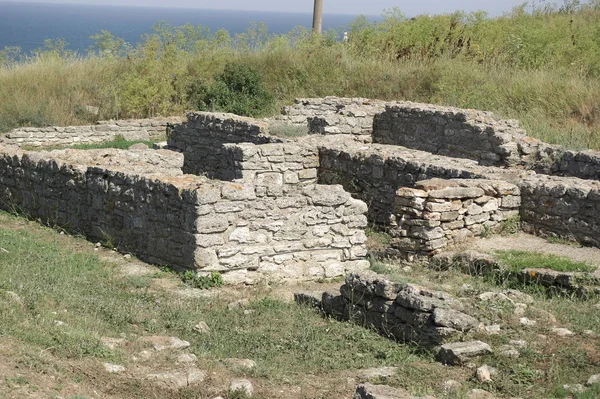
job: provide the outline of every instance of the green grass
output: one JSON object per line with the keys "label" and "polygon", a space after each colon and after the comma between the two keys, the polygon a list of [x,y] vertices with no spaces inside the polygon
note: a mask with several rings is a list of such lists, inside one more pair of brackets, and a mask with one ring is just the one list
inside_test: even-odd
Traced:
{"label": "green grass", "polygon": [[116,136],[114,140],[97,143],[83,144],[78,144],[67,146],[52,146],[36,147],[24,146],[23,149],[31,151],[41,151],[45,150],[47,151],[61,149],[68,149],[66,148],[75,149],[87,150],[94,149],[121,149],[125,150],[136,144],[144,144],[151,148],[152,148],[154,143],[164,140],[160,138],[153,140],[127,140],[121,136]]}
{"label": "green grass", "polygon": [[508,266],[510,271],[515,272],[519,272],[527,268],[542,268],[549,269],[561,272],[590,272],[595,270],[596,268],[584,262],[577,262],[564,257],[548,254],[533,252],[512,250],[510,251],[498,251],[497,256],[500,261]]}
{"label": "green grass", "polygon": [[[123,350],[111,351],[101,345],[100,337],[134,337],[142,335],[164,335],[175,336],[192,342],[191,349],[204,363],[232,357],[254,359],[258,365],[252,376],[272,384],[288,384],[309,374],[327,376],[350,369],[397,365],[420,360],[410,347],[396,344],[362,327],[327,319],[313,310],[260,295],[254,298],[246,309],[227,309],[228,298],[183,300],[172,293],[150,289],[154,278],[177,278],[166,273],[140,277],[121,278],[116,266],[101,261],[87,245],[87,250],[78,249],[77,240],[19,218],[0,213],[0,305],[0,337],[12,339],[26,349],[28,361],[40,362],[36,354],[44,352],[63,360],[109,362],[127,365],[130,361]],[[200,319],[210,325],[211,333],[199,334],[192,330]],[[22,299],[22,305],[10,300],[6,291],[12,291]],[[58,326],[56,319],[67,324]]]}
{"label": "green grass", "polygon": [[[204,298],[182,298],[169,291],[155,289],[155,280],[180,278],[173,273],[160,272],[144,276],[122,278],[117,265],[100,260],[91,249],[92,245],[77,238],[69,237],[20,218],[0,212],[0,337],[15,343],[16,355],[27,375],[7,375],[0,391],[33,386],[44,389],[35,376],[60,374],[64,378],[91,384],[96,391],[122,397],[148,397],[198,398],[199,392],[191,390],[169,393],[113,375],[108,380],[92,366],[103,361],[133,366],[126,348],[110,352],[100,344],[100,336],[124,337],[133,342],[140,336],[160,334],[179,337],[192,343],[190,350],[198,356],[200,368],[210,370],[218,365],[218,360],[231,357],[253,359],[258,367],[250,372],[236,371],[236,375],[250,378],[260,390],[256,397],[272,398],[281,397],[280,389],[300,386],[307,397],[338,397],[347,389],[346,380],[355,370],[372,367],[393,366],[400,368],[398,373],[385,383],[405,388],[415,394],[429,394],[444,398],[441,383],[449,378],[463,381],[463,388],[451,398],[462,398],[467,390],[477,387],[492,391],[502,397],[561,398],[561,384],[582,383],[600,367],[600,345],[597,339],[582,335],[575,338],[559,339],[550,335],[543,341],[538,334],[548,334],[545,324],[533,329],[521,329],[512,317],[513,305],[475,304],[485,322],[501,322],[508,333],[497,337],[477,333],[466,338],[482,339],[497,348],[512,339],[525,339],[531,344],[518,360],[507,359],[496,353],[480,360],[500,370],[500,376],[490,385],[477,384],[469,369],[446,367],[435,362],[431,354],[418,352],[414,346],[394,343],[363,327],[325,318],[312,309],[273,299],[261,287],[254,289],[250,303],[246,308],[227,309],[234,293],[241,290],[222,291],[219,296]],[[414,262],[409,272],[397,273],[401,264],[385,265],[379,261],[380,272],[390,273],[399,281],[413,281],[460,296],[463,284],[468,284],[474,293],[499,289],[488,279],[477,276],[467,276],[455,270],[435,271]],[[587,330],[600,331],[600,321],[592,304],[572,301],[565,298],[549,298],[540,293],[531,292],[536,302],[527,309],[526,317],[536,318],[536,308],[555,314],[559,325],[579,333]],[[206,322],[211,332],[199,334],[192,329],[200,321]],[[14,291],[22,300],[22,304],[12,301],[6,291]],[[578,398],[591,398],[598,390],[594,387],[591,392]],[[56,326],[55,320],[64,321],[66,325]],[[226,390],[219,393],[228,398]]]}
{"label": "green grass", "polygon": [[279,137],[284,138],[293,138],[302,137],[308,135],[308,129],[306,125],[302,125],[276,124],[272,124],[269,128],[269,134]]}
{"label": "green grass", "polygon": [[[0,52],[0,133],[21,126],[90,124],[95,119],[115,119],[177,114],[197,106],[208,88],[214,87],[228,65],[259,72],[264,88],[276,100],[251,111],[258,116],[270,116],[297,97],[320,97],[331,95],[426,102],[492,111],[505,118],[519,119],[532,137],[575,148],[600,148],[600,45],[597,39],[597,27],[600,20],[600,5],[596,0],[583,4],[569,0],[561,7],[541,6],[534,9],[523,6],[504,16],[491,18],[482,13],[441,15],[408,19],[396,10],[386,14],[385,22],[373,24],[359,18],[349,28],[351,40],[345,44],[335,40],[335,31],[316,38],[307,30],[297,29],[285,35],[270,35],[264,25],[253,26],[245,33],[233,36],[224,31],[210,32],[201,27],[171,27],[160,23],[138,48],[128,49],[121,41],[107,33],[97,36],[97,46],[103,55],[79,57],[69,53],[57,43],[51,43],[34,56],[13,63],[10,52]],[[98,106],[100,110],[98,117],[76,112],[86,105]]]}

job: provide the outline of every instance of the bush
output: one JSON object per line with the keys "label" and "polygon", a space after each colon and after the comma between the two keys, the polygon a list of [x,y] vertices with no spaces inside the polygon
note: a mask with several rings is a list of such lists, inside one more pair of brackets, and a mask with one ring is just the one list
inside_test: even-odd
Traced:
{"label": "bush", "polygon": [[204,110],[230,112],[239,115],[255,117],[265,115],[275,107],[275,100],[272,94],[264,88],[262,75],[256,70],[247,65],[238,63],[229,63],[225,67],[223,72],[216,77],[214,83],[207,85],[201,84],[196,86],[195,92],[190,95],[197,98],[197,105],[199,110]]}

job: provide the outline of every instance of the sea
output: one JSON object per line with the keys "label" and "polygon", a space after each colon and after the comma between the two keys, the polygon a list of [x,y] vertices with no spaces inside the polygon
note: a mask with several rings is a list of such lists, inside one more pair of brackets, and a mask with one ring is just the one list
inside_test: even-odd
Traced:
{"label": "sea", "polygon": [[[225,29],[232,35],[245,32],[254,23],[264,22],[271,33],[276,34],[287,33],[297,26],[310,28],[312,24],[312,13],[292,13],[270,12],[146,7],[85,5],[75,4],[31,3],[20,3],[0,0],[0,50],[6,47],[19,47],[22,53],[27,54],[43,46],[46,39],[62,39],[68,43],[67,48],[83,55],[95,44],[90,37],[105,30],[135,46],[145,33],[151,32],[153,26],[161,20],[173,26],[181,26],[186,24],[201,25],[213,31]],[[324,30],[334,29],[343,32],[357,15],[331,15],[325,14],[323,21]],[[378,21],[378,16],[368,16],[369,21]]]}

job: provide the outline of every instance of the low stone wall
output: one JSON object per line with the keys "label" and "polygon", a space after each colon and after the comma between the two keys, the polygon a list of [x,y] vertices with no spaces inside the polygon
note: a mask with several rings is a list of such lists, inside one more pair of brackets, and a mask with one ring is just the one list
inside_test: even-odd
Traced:
{"label": "low stone wall", "polygon": [[[518,143],[526,138],[524,131],[519,128],[518,121],[497,119],[489,112],[462,109],[407,102],[399,102],[386,105],[386,111],[375,116],[373,130],[373,142],[383,144],[398,145],[442,155],[473,159],[483,165],[508,166],[519,164],[522,156]],[[535,147],[536,140],[525,140],[521,146],[529,152],[531,146]]]}
{"label": "low stone wall", "polygon": [[436,291],[413,284],[392,283],[383,276],[370,272],[349,274],[340,288],[340,295],[327,292],[322,295],[321,307],[325,313],[342,320],[351,320],[365,326],[374,328],[384,335],[404,342],[416,342],[426,346],[439,345],[445,340],[478,327],[479,321],[465,312],[465,306],[445,293]]}
{"label": "low stone wall", "polygon": [[205,175],[209,177],[224,180],[231,180],[238,177],[232,168],[236,155],[232,153],[231,147],[225,148],[224,144],[235,143],[246,143],[261,144],[283,142],[279,138],[268,135],[268,125],[260,121],[231,114],[200,112],[187,114],[187,122],[170,126],[168,141],[169,147],[184,153],[184,172],[197,175]]}
{"label": "low stone wall", "polygon": [[579,179],[572,177],[555,177],[538,175],[529,178],[520,183],[522,196],[521,219],[525,224],[526,230],[535,233],[562,237],[574,240],[586,245],[600,246],[600,182]]}
{"label": "low stone wall", "polygon": [[283,108],[282,115],[272,118],[274,122],[308,126],[310,134],[328,135],[333,134],[348,134],[363,142],[371,142],[371,135],[373,127],[373,119],[375,115],[384,111],[386,105],[383,101],[360,98],[348,98],[327,97],[323,98],[308,98],[296,99],[294,105]]}
{"label": "low stone wall", "polygon": [[317,146],[309,140],[304,142],[292,143],[280,143],[257,145],[248,143],[236,144],[225,144],[225,158],[228,162],[228,166],[222,168],[218,173],[221,179],[228,180],[241,179],[239,181],[252,182],[263,191],[269,195],[281,195],[295,189],[317,182],[317,170],[319,163]]}
{"label": "low stone wall", "polygon": [[332,138],[323,142],[319,150],[320,159],[319,182],[323,184],[342,184],[346,190],[369,205],[369,220],[374,223],[388,225],[393,221],[396,192],[401,187],[414,187],[415,182],[432,178],[451,179],[455,178],[466,179],[486,179],[512,181],[525,172],[519,170],[513,171],[490,167],[482,167],[472,160],[446,157],[396,146],[373,144],[367,146],[351,143],[346,140]]}
{"label": "low stone wall", "polygon": [[[124,251],[129,251],[152,263],[167,264],[177,267],[189,266],[194,264],[196,206],[195,199],[183,190],[187,181],[173,174],[169,183],[110,169],[66,162],[58,158],[69,156],[64,152],[57,154],[44,152],[36,153],[24,153],[16,151],[5,151],[0,157],[0,207],[5,210],[15,210],[22,214],[62,228],[67,231],[87,235],[90,239],[117,245]],[[150,168],[156,171],[161,167],[147,165],[138,165],[141,169]],[[115,151],[108,151],[106,158],[115,155]],[[164,174],[169,174],[169,169],[163,169]]]}
{"label": "low stone wall", "polygon": [[600,180],[600,151],[589,150],[581,151],[575,151],[569,150],[561,151],[556,149],[556,146],[553,151],[561,154],[555,158],[557,158],[549,172],[550,173],[562,176],[569,176],[592,180]]}
{"label": "low stone wall", "polygon": [[434,179],[415,183],[415,188],[402,188],[397,191],[395,205],[395,220],[388,232],[392,235],[391,250],[403,254],[411,253],[421,255],[432,255],[448,247],[493,230],[501,222],[518,216],[521,202],[520,191],[516,185],[502,181],[482,180],[446,180]]}
{"label": "low stone wall", "polygon": [[151,263],[168,265],[176,269],[193,269],[201,272],[220,271],[228,283],[251,283],[259,280],[310,279],[341,276],[348,272],[367,268],[364,228],[366,224],[366,204],[354,199],[339,186],[306,185],[289,193],[269,192],[251,180],[242,184],[209,180],[205,177],[185,175],[170,165],[158,162],[152,157],[131,162],[132,154],[121,150],[65,151],[30,153],[7,149],[0,157],[0,207],[7,210],[15,210],[66,230],[110,243]]}
{"label": "low stone wall", "polygon": [[76,144],[90,144],[114,140],[116,136],[121,136],[128,140],[148,140],[165,136],[168,124],[182,122],[184,118],[173,117],[171,118],[162,118],[131,120],[101,121],[95,125],[62,127],[49,127],[39,128],[27,127],[15,129],[7,133],[4,137],[0,137],[0,141],[7,145],[14,145],[22,147],[65,146]]}

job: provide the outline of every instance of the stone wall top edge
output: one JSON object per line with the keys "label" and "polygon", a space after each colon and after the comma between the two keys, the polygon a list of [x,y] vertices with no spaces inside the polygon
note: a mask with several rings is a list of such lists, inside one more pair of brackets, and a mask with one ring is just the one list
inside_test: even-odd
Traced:
{"label": "stone wall top edge", "polygon": [[597,189],[600,189],[600,181],[596,180],[582,179],[577,177],[567,176],[556,176],[541,174],[537,174],[526,177],[522,180],[522,184],[531,185],[535,185],[556,186],[560,185],[567,186],[575,188],[581,187],[585,187]]}
{"label": "stone wall top edge", "polygon": [[186,118],[177,116],[178,117],[162,117],[142,119],[106,120],[97,121],[95,124],[87,125],[74,125],[60,126],[56,125],[40,127],[25,126],[13,129],[6,133],[9,137],[11,133],[20,132],[51,132],[60,129],[92,130],[97,126],[116,126],[120,127],[135,126],[157,126],[169,123],[177,123],[184,122]]}
{"label": "stone wall top edge", "polygon": [[262,128],[266,128],[269,124],[265,121],[249,117],[242,116],[231,113],[212,112],[200,111],[191,111],[186,114],[188,121],[195,120],[199,118],[205,118],[214,120],[229,121],[244,123],[252,125],[256,125]]}

